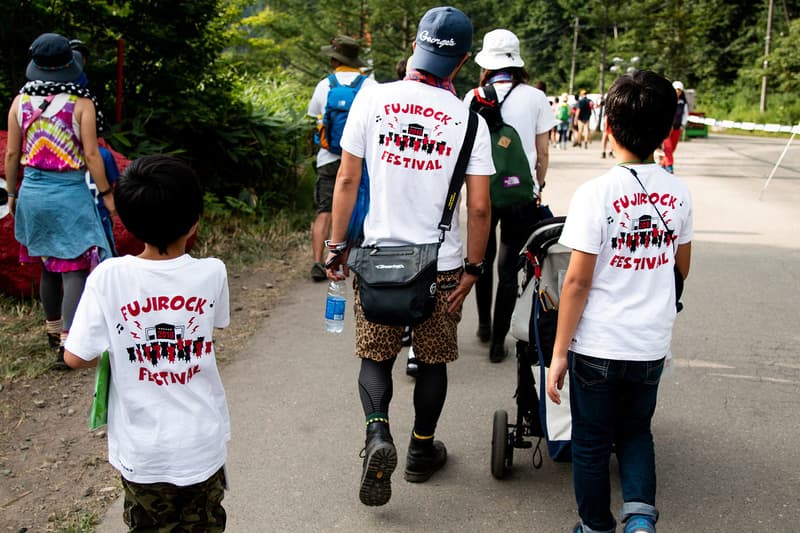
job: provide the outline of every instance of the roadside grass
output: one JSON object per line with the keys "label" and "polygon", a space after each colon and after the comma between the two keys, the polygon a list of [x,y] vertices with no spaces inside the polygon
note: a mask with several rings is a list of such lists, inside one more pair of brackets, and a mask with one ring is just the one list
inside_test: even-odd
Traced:
{"label": "roadside grass", "polygon": [[57,531],[59,533],[92,533],[96,531],[96,527],[101,521],[95,512],[88,513],[70,513],[65,516],[57,517],[59,524]]}
{"label": "roadside grass", "polygon": [[[230,275],[240,272],[262,261],[285,258],[285,251],[309,243],[310,216],[308,212],[281,212],[261,214],[254,211],[249,213],[240,211],[218,204],[210,207],[207,201],[207,209],[201,221],[197,239],[190,253],[196,257],[217,257],[225,262]],[[0,336],[4,341],[0,346],[0,379],[32,378],[45,373],[50,367],[55,358],[54,352],[48,347],[44,326],[44,316],[40,302],[36,298],[27,299],[13,298],[0,294]]]}
{"label": "roadside grass", "polygon": [[0,337],[3,341],[0,345],[0,371],[4,380],[21,376],[28,377],[33,377],[41,374],[47,370],[54,359],[54,353],[48,346],[44,325],[44,316],[42,308],[38,300],[34,299],[23,299],[0,295]]}

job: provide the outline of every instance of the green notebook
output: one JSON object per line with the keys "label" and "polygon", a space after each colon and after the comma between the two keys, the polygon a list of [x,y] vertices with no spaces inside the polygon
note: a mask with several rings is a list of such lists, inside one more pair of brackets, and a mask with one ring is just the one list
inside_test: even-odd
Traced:
{"label": "green notebook", "polygon": [[109,351],[104,351],[100,358],[96,370],[94,396],[89,419],[89,427],[93,430],[107,424],[108,406],[109,391],[111,378],[110,371]]}

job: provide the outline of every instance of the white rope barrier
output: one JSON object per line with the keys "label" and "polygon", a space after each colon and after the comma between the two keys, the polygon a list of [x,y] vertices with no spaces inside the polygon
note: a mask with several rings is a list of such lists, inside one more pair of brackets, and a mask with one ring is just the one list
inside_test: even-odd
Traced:
{"label": "white rope barrier", "polygon": [[749,122],[740,122],[728,120],[720,120],[716,119],[690,115],[689,122],[697,123],[712,127],[716,127],[728,129],[740,129],[748,131],[761,131],[775,133],[783,133],[800,134],[800,125],[764,124]]}

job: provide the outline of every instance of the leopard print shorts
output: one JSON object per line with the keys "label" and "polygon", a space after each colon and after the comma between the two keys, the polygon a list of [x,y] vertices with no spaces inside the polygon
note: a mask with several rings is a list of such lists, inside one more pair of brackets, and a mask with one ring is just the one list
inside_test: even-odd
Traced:
{"label": "leopard print shorts", "polygon": [[[447,299],[458,283],[463,269],[459,268],[451,271],[439,272],[437,276],[437,291],[435,309],[431,317],[413,328],[413,351],[418,360],[426,364],[447,363],[457,360],[458,355],[457,328],[462,316],[462,309],[450,314],[447,310]],[[356,355],[361,358],[370,359],[379,362],[395,358],[402,348],[401,339],[403,331],[403,326],[388,326],[369,322],[365,317],[361,305],[357,277],[354,281],[354,293],[356,348]]]}

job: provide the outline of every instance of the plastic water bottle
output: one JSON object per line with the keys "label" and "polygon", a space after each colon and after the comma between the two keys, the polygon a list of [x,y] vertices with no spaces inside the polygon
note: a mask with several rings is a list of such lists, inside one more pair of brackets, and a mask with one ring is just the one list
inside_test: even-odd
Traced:
{"label": "plastic water bottle", "polygon": [[327,332],[334,333],[342,333],[344,326],[344,316],[346,303],[344,279],[340,281],[330,281],[326,300],[325,313],[325,328]]}

